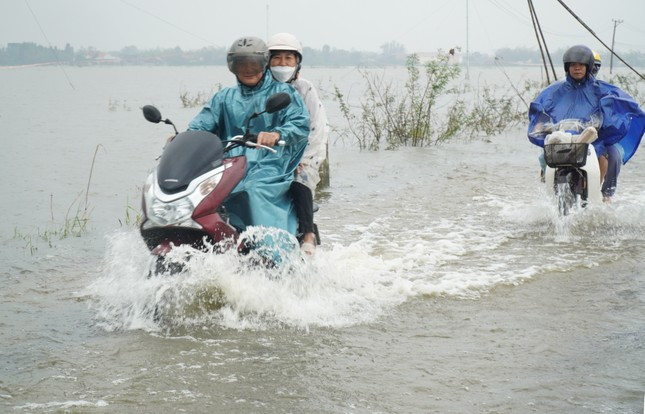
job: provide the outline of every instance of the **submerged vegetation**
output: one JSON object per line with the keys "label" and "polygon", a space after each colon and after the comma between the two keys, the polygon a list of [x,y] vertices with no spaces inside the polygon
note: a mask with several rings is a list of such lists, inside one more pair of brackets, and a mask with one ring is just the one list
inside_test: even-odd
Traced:
{"label": "submerged vegetation", "polygon": [[[407,79],[403,85],[398,85],[385,77],[385,71],[361,69],[359,72],[364,82],[363,95],[352,100],[335,85],[335,98],[347,126],[340,130],[341,134],[352,139],[360,148],[369,150],[392,149],[402,146],[424,146],[433,145],[454,138],[465,138],[488,137],[497,135],[513,127],[526,123],[529,104],[545,85],[539,81],[525,80],[519,84],[514,84],[500,65],[496,65],[506,76],[509,84],[502,86],[485,84],[475,87],[469,82],[461,82],[461,67],[450,62],[449,55],[440,51],[434,59],[422,65],[416,55],[409,56],[406,63]],[[607,81],[626,91],[641,105],[645,105],[645,82],[633,74],[614,74]]]}
{"label": "submerged vegetation", "polygon": [[213,96],[215,92],[219,91],[223,88],[221,83],[216,83],[216,91],[212,89],[208,92],[198,92],[194,95],[193,95],[186,91],[182,91],[179,97],[181,101],[184,108],[192,108],[202,106],[207,103],[209,99]]}
{"label": "submerged vegetation", "polygon": [[[62,222],[57,222],[54,217],[53,210],[53,194],[50,194],[50,209],[51,221],[47,228],[44,229],[36,228],[36,235],[28,234],[21,231],[18,228],[14,228],[14,234],[13,238],[21,240],[25,242],[25,247],[33,256],[38,249],[36,242],[39,240],[45,242],[49,248],[54,247],[54,239],[62,240],[71,237],[79,237],[86,234],[90,216],[90,211],[87,205],[82,206],[80,201],[83,194],[81,192],[70,205]],[[75,208],[75,212],[72,217],[71,213]]]}
{"label": "submerged vegetation", "polygon": [[138,227],[141,223],[143,217],[141,209],[134,207],[128,202],[126,206],[125,213],[125,217],[123,220],[119,219],[119,224],[122,226],[127,226]]}
{"label": "submerged vegetation", "polygon": [[68,208],[64,218],[61,222],[56,221],[54,214],[54,195],[50,193],[50,223],[48,227],[43,230],[37,227],[35,236],[22,232],[18,228],[14,228],[14,239],[24,240],[26,248],[32,256],[38,249],[35,243],[38,239],[44,241],[50,248],[54,246],[54,239],[62,240],[71,237],[80,237],[87,233],[91,213],[91,209],[89,203],[89,194],[92,176],[97,154],[102,145],[98,144],[95,149],[88,178],[85,192],[80,192],[72,202]]}
{"label": "submerged vegetation", "polygon": [[[381,148],[392,149],[402,146],[425,146],[439,143],[458,136],[470,138],[495,135],[526,120],[527,104],[540,88],[540,83],[526,81],[521,89],[512,84],[509,91],[501,91],[497,88],[486,85],[480,90],[474,90],[468,84],[460,85],[456,83],[461,73],[461,66],[449,62],[449,55],[440,52],[437,58],[421,65],[416,55],[409,56],[406,63],[407,79],[403,89],[385,79],[384,75],[364,70],[359,71],[365,82],[365,93],[353,106],[337,86],[334,94],[342,115],[347,122],[345,134],[353,138],[362,149],[377,150]],[[424,71],[422,77],[420,66]]]}

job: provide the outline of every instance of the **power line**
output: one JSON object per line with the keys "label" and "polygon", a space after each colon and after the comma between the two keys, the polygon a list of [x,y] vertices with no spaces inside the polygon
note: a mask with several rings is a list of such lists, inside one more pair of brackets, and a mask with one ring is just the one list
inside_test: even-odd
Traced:
{"label": "power line", "polygon": [[42,34],[49,46],[58,64],[72,89],[75,90],[75,88],[65,70],[62,65],[54,47],[52,45],[44,31],[41,25],[32,9],[29,4],[27,0],[24,0],[26,5],[34,19]]}
{"label": "power line", "polygon": [[[631,29],[631,30],[642,33],[645,33],[645,30],[643,30],[639,27],[635,25],[633,25],[627,22],[625,22],[625,25]],[[641,45],[642,47],[642,44]]]}
{"label": "power line", "polygon": [[488,0],[488,2],[492,4],[499,9],[505,13],[519,21],[521,21],[524,23],[531,23],[526,18],[521,12],[517,11],[511,6],[507,4],[503,5],[498,2],[502,1],[504,0]]}
{"label": "power line", "polygon": [[138,10],[143,13],[148,15],[176,29],[194,37],[207,43],[213,46],[218,46],[212,42],[179,26],[176,25],[171,22],[164,19],[152,13],[133,4],[132,4],[125,0],[121,0],[121,2],[129,6]]}
{"label": "power line", "polygon": [[543,62],[548,82],[550,82],[547,65],[545,57],[545,53],[549,61],[554,78],[554,80],[557,80],[557,77],[545,39],[532,0],[528,0],[528,5],[530,12],[535,32],[542,57]]}
{"label": "power line", "polygon": [[616,41],[615,43],[618,45],[622,46],[626,46],[634,48],[642,48],[643,46],[642,42],[641,44],[630,43],[628,42]]}
{"label": "power line", "polygon": [[556,0],[579,22],[608,50],[612,53],[612,56],[616,56],[620,60],[635,73],[641,78],[645,81],[645,75],[641,74],[628,63],[617,54],[616,54],[614,50],[605,44],[586,23],[579,18],[562,0]]}
{"label": "power line", "polygon": [[486,20],[482,17],[480,12],[476,4],[471,4],[470,7],[471,7],[475,10],[476,16],[481,24],[483,28],[484,33],[486,37],[487,42],[491,49],[492,50],[494,50],[494,46],[492,41],[491,40],[489,32],[486,24]]}

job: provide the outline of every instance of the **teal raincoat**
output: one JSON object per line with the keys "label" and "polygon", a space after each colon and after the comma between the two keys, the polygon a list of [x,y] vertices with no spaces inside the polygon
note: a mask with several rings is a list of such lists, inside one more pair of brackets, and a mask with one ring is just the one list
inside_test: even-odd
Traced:
{"label": "teal raincoat", "polygon": [[238,82],[238,86],[226,88],[216,93],[189,125],[189,129],[209,131],[215,134],[223,140],[244,134],[246,121],[255,112],[262,112],[270,95],[280,92],[287,92],[291,97],[291,105],[273,114],[264,114],[251,121],[250,132],[256,134],[260,132],[278,132],[287,145],[274,147],[276,154],[268,150],[240,147],[229,152],[228,156],[247,155],[247,175],[233,190],[233,194],[225,204],[228,211],[235,214],[241,221],[233,224],[244,230],[248,226],[258,226],[273,227],[285,230],[292,234],[296,233],[297,221],[288,191],[294,176],[294,172],[301,159],[307,144],[307,137],[309,133],[309,114],[301,98],[292,86],[275,81],[267,70],[258,86],[248,87]]}

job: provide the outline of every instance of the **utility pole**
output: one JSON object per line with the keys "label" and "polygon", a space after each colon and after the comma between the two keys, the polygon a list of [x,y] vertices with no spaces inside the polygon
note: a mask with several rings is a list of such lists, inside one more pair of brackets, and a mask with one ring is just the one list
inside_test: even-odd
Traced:
{"label": "utility pole", "polygon": [[610,74],[612,74],[613,64],[614,49],[615,37],[616,29],[617,25],[623,22],[623,20],[611,19],[614,23],[614,27],[613,32],[611,49],[610,66]]}
{"label": "utility pole", "polygon": [[466,0],[466,53],[467,67],[465,79],[469,81],[469,27],[469,23],[468,8],[469,10],[468,4],[468,0]]}

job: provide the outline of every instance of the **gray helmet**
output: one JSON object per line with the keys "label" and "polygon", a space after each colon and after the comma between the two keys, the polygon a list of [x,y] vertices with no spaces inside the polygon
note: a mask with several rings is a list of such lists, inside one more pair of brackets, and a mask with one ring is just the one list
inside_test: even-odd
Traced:
{"label": "gray helmet", "polygon": [[235,40],[227,52],[227,63],[230,71],[235,74],[236,65],[242,61],[249,60],[256,61],[261,67],[263,71],[266,67],[269,59],[269,52],[267,46],[263,40],[257,37],[247,36]]}
{"label": "gray helmet", "polygon": [[594,61],[594,55],[591,49],[586,46],[582,45],[571,46],[564,54],[563,57],[564,68],[566,73],[568,73],[570,63],[579,63],[584,64],[587,68],[587,74],[591,74],[593,69]]}

